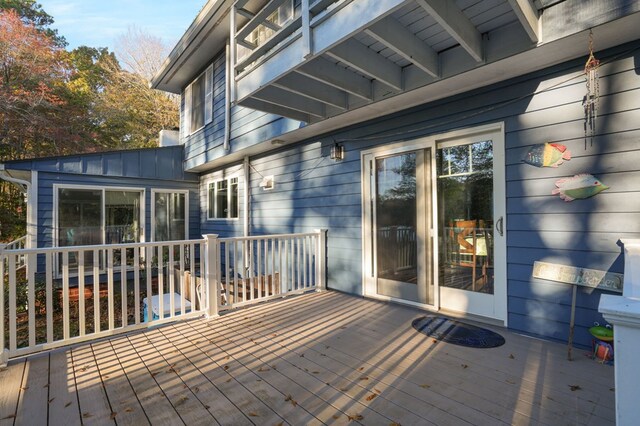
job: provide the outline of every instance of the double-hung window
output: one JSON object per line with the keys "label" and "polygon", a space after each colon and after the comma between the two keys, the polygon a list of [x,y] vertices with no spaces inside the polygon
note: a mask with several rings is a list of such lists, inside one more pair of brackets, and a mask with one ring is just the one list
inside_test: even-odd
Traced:
{"label": "double-hung window", "polygon": [[184,91],[184,103],[181,118],[181,127],[184,137],[197,131],[213,120],[213,65],[210,65],[207,69],[198,76]]}
{"label": "double-hung window", "polygon": [[238,192],[238,177],[219,180],[209,183],[208,188],[208,219],[231,219],[238,218],[239,207],[238,206],[239,201]]}

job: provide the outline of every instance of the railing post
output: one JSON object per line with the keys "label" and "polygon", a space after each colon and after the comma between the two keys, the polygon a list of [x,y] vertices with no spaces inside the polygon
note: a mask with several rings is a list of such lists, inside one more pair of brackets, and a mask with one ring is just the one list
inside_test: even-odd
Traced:
{"label": "railing post", "polygon": [[219,292],[219,274],[218,276],[219,247],[218,234],[207,234],[202,236],[205,240],[205,256],[206,262],[205,275],[205,285],[207,289],[207,317],[211,318],[219,316],[218,310],[220,301]]}
{"label": "railing post", "polygon": [[620,426],[636,424],[640,415],[640,407],[637,396],[637,387],[640,380],[640,369],[638,369],[638,355],[640,347],[640,239],[626,239],[620,241],[624,246],[624,279],[622,296],[607,294],[600,295],[599,311],[608,322],[614,325],[614,341],[615,396],[616,424]]}
{"label": "railing post", "polygon": [[4,251],[6,247],[6,244],[0,244],[0,367],[5,367],[8,362],[8,350],[5,344],[5,313],[4,309],[5,305],[4,296],[5,274],[6,270],[5,268],[6,258]]}
{"label": "railing post", "polygon": [[326,290],[326,247],[327,229],[316,229],[315,231],[318,235],[317,239],[316,260],[316,287],[317,291],[322,291]]}

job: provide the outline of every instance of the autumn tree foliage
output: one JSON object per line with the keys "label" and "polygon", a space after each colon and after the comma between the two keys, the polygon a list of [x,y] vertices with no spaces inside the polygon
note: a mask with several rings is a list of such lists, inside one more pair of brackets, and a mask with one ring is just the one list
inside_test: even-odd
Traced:
{"label": "autumn tree foliage", "polygon": [[[54,21],[34,0],[0,0],[0,161],[120,149],[156,146],[159,130],[178,127],[179,123],[179,106],[176,98],[150,88],[149,81],[162,63],[168,51],[161,41],[139,30],[131,30],[119,39],[122,50],[120,57],[104,48],[81,46],[69,52],[64,49],[66,41],[49,27]],[[24,209],[22,195],[12,186],[0,179],[0,241],[20,235],[24,227]]]}

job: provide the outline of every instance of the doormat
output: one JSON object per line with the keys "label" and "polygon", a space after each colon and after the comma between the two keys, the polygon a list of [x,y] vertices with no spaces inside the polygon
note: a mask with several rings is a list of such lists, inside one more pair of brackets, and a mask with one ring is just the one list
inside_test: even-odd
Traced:
{"label": "doormat", "polygon": [[415,319],[412,323],[413,328],[420,332],[437,340],[462,346],[478,348],[491,348],[500,346],[505,343],[505,339],[499,334],[490,330],[439,316],[426,316]]}

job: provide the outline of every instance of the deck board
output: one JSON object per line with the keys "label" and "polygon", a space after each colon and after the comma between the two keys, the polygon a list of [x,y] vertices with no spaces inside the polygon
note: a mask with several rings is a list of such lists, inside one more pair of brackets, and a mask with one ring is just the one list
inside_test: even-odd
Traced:
{"label": "deck board", "polygon": [[226,313],[211,320],[195,319],[12,361],[6,369],[0,370],[0,424],[101,424],[218,424],[222,425],[335,424],[483,424],[614,425],[615,403],[613,368],[587,358],[584,350],[574,349],[574,361],[566,361],[566,345],[524,337],[497,327],[489,327],[506,337],[506,345],[490,349],[473,349],[438,342],[412,329],[411,321],[426,312],[411,308],[369,300],[334,292],[322,292],[293,297]]}

